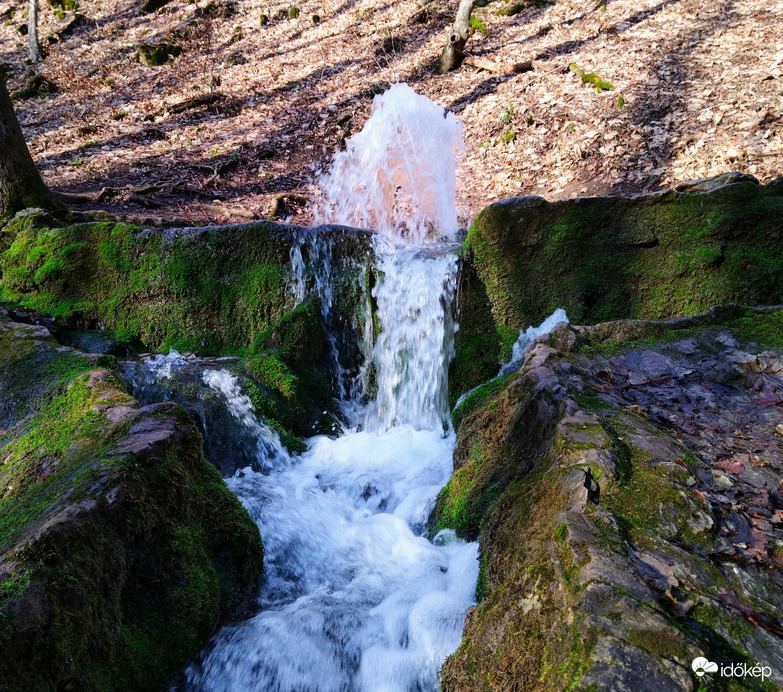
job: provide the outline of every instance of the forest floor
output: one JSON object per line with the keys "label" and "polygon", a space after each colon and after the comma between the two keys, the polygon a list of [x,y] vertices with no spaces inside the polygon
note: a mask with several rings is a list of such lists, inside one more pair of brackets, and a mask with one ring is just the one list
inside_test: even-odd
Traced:
{"label": "forest floor", "polygon": [[[654,191],[684,181],[734,170],[750,173],[765,183],[783,172],[783,0],[558,0],[527,7],[509,17],[497,14],[512,4],[497,0],[473,12],[487,32],[475,31],[466,48],[474,56],[505,65],[531,60],[533,69],[521,73],[484,71],[468,65],[446,75],[435,75],[432,67],[448,37],[457,0],[173,0],[151,14],[141,11],[141,0],[78,0],[85,20],[72,34],[52,43],[38,70],[58,87],[50,94],[14,101],[31,152],[49,185],[58,192],[101,194],[97,201],[73,204],[76,209],[103,209],[115,215],[178,218],[194,224],[269,217],[273,200],[280,195],[317,196],[317,176],[345,140],[368,119],[374,94],[402,80],[458,116],[464,126],[465,147],[458,173],[458,203],[466,225],[484,205],[501,198],[535,193],[549,199]],[[16,28],[26,22],[26,0],[0,0],[0,60],[10,66],[9,91],[19,88],[26,69],[26,39]],[[182,54],[161,66],[145,66],[133,58],[141,44],[177,44]],[[69,11],[62,20],[42,1],[41,34],[44,39],[62,29],[74,16]],[[193,97],[220,95],[216,103],[175,113],[171,106]],[[572,62],[614,87],[600,92],[568,68]],[[289,205],[290,220],[304,224],[313,220],[309,204]],[[290,19],[294,1],[301,12]]]}

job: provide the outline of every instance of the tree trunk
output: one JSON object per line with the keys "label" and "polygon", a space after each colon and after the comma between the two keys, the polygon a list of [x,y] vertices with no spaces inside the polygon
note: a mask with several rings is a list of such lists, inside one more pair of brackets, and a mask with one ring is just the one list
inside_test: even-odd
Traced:
{"label": "tree trunk", "polygon": [[39,207],[55,212],[65,211],[66,207],[47,187],[43,181],[28,150],[4,80],[0,78],[0,217],[5,217],[27,207]]}
{"label": "tree trunk", "polygon": [[444,74],[459,67],[464,57],[463,50],[469,35],[469,22],[475,0],[460,0],[460,2],[454,24],[449,38],[449,42],[445,47],[439,61],[437,70],[440,74]]}
{"label": "tree trunk", "polygon": [[38,37],[38,0],[29,0],[28,33],[29,57],[31,63],[36,63],[43,57]]}

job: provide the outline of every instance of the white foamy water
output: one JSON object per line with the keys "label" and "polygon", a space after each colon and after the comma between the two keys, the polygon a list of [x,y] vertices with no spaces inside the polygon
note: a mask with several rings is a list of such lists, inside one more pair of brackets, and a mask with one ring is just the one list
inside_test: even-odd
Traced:
{"label": "white foamy water", "polygon": [[189,669],[190,688],[209,691],[320,692],[436,690],[440,663],[459,645],[465,612],[472,602],[477,575],[477,545],[456,541],[439,548],[421,535],[436,494],[451,474],[453,437],[401,426],[381,435],[367,432],[348,434],[334,441],[326,437],[311,439],[311,447],[288,472],[266,475],[245,471],[228,481],[259,526],[264,539],[266,579],[261,596],[262,611],[248,621],[223,630],[203,664]]}
{"label": "white foamy water", "polygon": [[513,345],[511,359],[501,367],[498,376],[509,374],[519,369],[526,349],[537,337],[551,333],[558,324],[563,323],[569,324],[569,322],[566,312],[562,308],[558,308],[538,326],[531,326],[524,330],[520,330],[520,334],[517,340]]}
{"label": "white foamy water", "polygon": [[224,370],[208,369],[203,372],[202,381],[224,397],[229,412],[246,428],[250,431],[255,440],[260,468],[265,471],[289,461],[289,456],[281,442],[277,432],[256,417],[250,398],[242,393],[236,377]]}
{"label": "white foamy water", "polygon": [[376,369],[377,395],[368,408],[365,429],[384,431],[401,424],[409,424],[418,429],[439,430],[449,418],[447,380],[449,363],[454,355],[454,327],[450,308],[456,288],[457,258],[453,252],[438,256],[427,254],[416,248],[404,248],[381,256],[379,267],[380,279],[373,292],[377,302],[378,317],[382,330],[374,346],[371,357]]}
{"label": "white foamy water", "polygon": [[486,382],[462,394],[456,403],[455,408],[459,407],[471,394],[481,387],[506,375],[516,372],[521,366],[525,351],[537,337],[551,333],[559,323],[569,323],[566,312],[562,308],[558,308],[538,326],[531,326],[526,329],[520,329],[519,337],[512,346],[512,352],[510,360],[502,365],[497,375]]}
{"label": "white foamy water", "polygon": [[388,91],[374,98],[371,117],[361,130],[348,141],[346,149],[335,154],[328,173],[319,181],[327,200],[316,213],[324,221],[374,229],[399,242],[418,245],[442,237],[453,239],[457,230],[456,193],[456,158],[463,148],[461,125],[454,116],[416,92],[406,84],[395,84]]}
{"label": "white foamy water", "polygon": [[[373,290],[381,332],[373,345],[372,324],[368,319],[365,372],[374,372],[377,394],[360,417],[364,429],[349,431],[339,438],[312,437],[308,451],[297,458],[265,458],[259,473],[245,468],[227,481],[259,526],[265,548],[265,579],[259,595],[259,612],[243,622],[224,628],[186,673],[187,689],[217,692],[436,692],[441,664],[459,645],[466,612],[473,603],[478,570],[478,545],[458,540],[452,531],[441,532],[433,542],[426,539],[426,524],[438,493],[451,476],[455,437],[448,424],[447,370],[453,354],[454,325],[450,310],[456,287],[457,257],[440,247],[435,252],[378,241],[377,282]],[[326,220],[375,227],[393,242],[423,243],[451,237],[456,230],[454,156],[462,137],[455,118],[403,85],[396,85],[374,103],[372,118],[336,157],[324,186],[333,201],[325,211]],[[320,296],[327,326],[333,281],[330,247],[313,245],[310,239],[307,262],[298,240],[291,254],[296,279],[292,290],[299,301],[312,291]],[[252,414],[235,381],[216,371],[204,374],[204,381],[223,393],[237,418]]]}

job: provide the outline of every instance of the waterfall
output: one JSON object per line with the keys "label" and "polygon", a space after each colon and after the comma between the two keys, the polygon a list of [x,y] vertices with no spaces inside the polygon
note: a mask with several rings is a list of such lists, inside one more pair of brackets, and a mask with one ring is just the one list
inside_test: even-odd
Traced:
{"label": "waterfall", "polygon": [[564,309],[558,308],[537,327],[532,325],[525,329],[520,329],[519,337],[512,346],[512,351],[510,360],[502,365],[497,375],[489,380],[463,393],[456,402],[455,409],[459,407],[469,397],[480,388],[504,376],[517,372],[521,366],[525,352],[536,338],[551,333],[557,325],[563,323],[568,324],[569,320]]}
{"label": "waterfall", "polygon": [[259,468],[265,472],[288,462],[289,456],[282,443],[277,432],[261,421],[256,417],[250,398],[241,391],[236,377],[223,369],[206,369],[202,375],[202,381],[212,389],[223,396],[229,411],[251,434],[256,441],[257,457],[259,461]]}
{"label": "waterfall", "polygon": [[[466,610],[473,604],[478,569],[477,544],[460,541],[448,530],[431,541],[426,536],[428,519],[438,493],[451,475],[455,436],[449,425],[447,374],[453,351],[452,303],[456,288],[457,258],[449,242],[456,232],[455,159],[462,139],[456,119],[405,85],[396,85],[374,102],[371,120],[333,160],[331,171],[320,181],[329,199],[321,208],[322,220],[377,228],[374,298],[379,335],[373,340],[373,319],[366,318],[364,373],[364,397],[340,371],[337,341],[331,341],[340,384],[336,393],[360,411],[355,427],[336,439],[320,435],[308,440],[308,451],[284,464],[260,463],[267,473],[245,468],[226,480],[259,526],[265,547],[265,578],[258,595],[258,611],[248,619],[223,628],[185,674],[187,690],[223,692],[435,692],[441,664],[459,645]],[[317,294],[329,329],[334,292],[335,265],[331,245],[313,229],[297,238],[291,251],[294,299]],[[208,370],[203,379],[222,393],[240,420],[251,412],[234,379]]]}
{"label": "waterfall", "polygon": [[449,364],[454,354],[453,344],[454,324],[451,315],[451,305],[456,287],[457,257],[451,252],[437,256],[411,247],[383,255],[378,267],[383,278],[374,289],[381,331],[372,351],[371,361],[375,367],[378,394],[368,408],[365,423],[366,430],[386,431],[397,425],[408,424],[418,429],[435,430],[447,425],[449,418],[447,381]]}

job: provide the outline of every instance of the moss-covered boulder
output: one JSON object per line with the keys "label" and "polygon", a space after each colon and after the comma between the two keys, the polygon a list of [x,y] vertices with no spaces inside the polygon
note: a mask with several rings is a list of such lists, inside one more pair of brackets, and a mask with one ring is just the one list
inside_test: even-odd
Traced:
{"label": "moss-covered boulder", "polygon": [[520,328],[539,323],[557,308],[564,308],[573,323],[590,324],[612,319],[633,318],[657,319],[698,313],[719,304],[736,303],[747,305],[775,304],[783,300],[783,186],[779,181],[763,187],[749,176],[731,174],[681,187],[681,190],[629,198],[592,198],[548,202],[535,196],[497,202],[483,210],[473,223],[464,246],[464,267],[460,285],[459,331],[456,337],[456,357],[451,369],[450,393],[453,399],[496,374],[500,363],[507,359]]}
{"label": "moss-covered boulder", "polygon": [[431,521],[433,530],[450,527],[467,538],[480,537],[479,605],[469,612],[461,646],[442,667],[442,691],[546,690],[695,689],[701,684],[690,665],[700,655],[720,665],[759,666],[755,677],[711,679],[716,689],[774,690],[783,685],[783,446],[778,410],[783,401],[783,308],[751,309],[731,306],[696,317],[661,321],[621,321],[585,327],[562,327],[532,344],[518,373],[484,386],[460,413],[454,475],[439,496]]}
{"label": "moss-covered boulder", "polygon": [[[182,229],[146,230],[124,223],[92,223],[60,228],[35,228],[34,219],[27,217],[8,224],[2,231],[0,300],[22,305],[56,316],[62,325],[74,328],[91,328],[99,325],[122,341],[134,342],[149,351],[165,351],[172,348],[211,354],[248,353],[256,338],[296,305],[291,290],[291,248],[302,228],[272,223],[254,223],[232,226]],[[342,228],[322,227],[319,232],[331,241],[336,296],[344,283],[353,286],[369,254],[369,233]],[[356,310],[356,303],[335,300],[335,310]]]}
{"label": "moss-covered boulder", "polygon": [[178,45],[171,43],[143,43],[140,44],[134,57],[141,64],[147,66],[160,66],[166,64],[172,58],[179,56],[183,49]]}
{"label": "moss-covered boulder", "polygon": [[46,327],[16,323],[0,317],[0,566],[0,686],[4,690],[156,690],[194,656],[217,626],[249,599],[262,573],[262,547],[257,527],[202,454],[200,436],[188,415],[172,402],[143,407],[127,393],[116,374],[114,357],[83,353],[54,342]]}
{"label": "moss-covered boulder", "polygon": [[[0,234],[1,301],[53,315],[61,327],[77,330],[101,329],[105,335],[142,351],[176,351],[250,356],[246,369],[260,391],[252,396],[260,414],[280,423],[295,436],[332,431],[332,355],[335,350],[347,375],[358,373],[361,358],[360,345],[364,329],[365,275],[370,253],[370,233],[339,227],[300,228],[283,224],[257,223],[196,229],[145,230],[123,223],[91,223],[62,228],[36,227],[38,217],[30,215],[13,220]],[[328,271],[330,310],[322,310],[318,287],[324,283],[325,266]],[[291,263],[292,246],[299,247],[301,260],[296,278]],[[315,296],[299,306],[292,287],[299,280],[302,295]],[[328,349],[324,327],[328,327],[334,346]]]}
{"label": "moss-covered boulder", "polygon": [[301,438],[336,432],[337,416],[332,379],[333,364],[330,359],[319,299],[308,298],[259,335],[252,346],[252,355],[245,358],[183,356],[177,353],[166,356],[147,354],[140,358],[125,359],[121,365],[123,376],[131,385],[132,393],[144,404],[171,401],[179,403],[190,415],[203,437],[205,457],[218,468],[224,477],[233,475],[237,469],[251,466],[257,470],[262,470],[258,456],[258,431],[227,402],[226,394],[207,374],[216,370],[224,371],[231,380],[230,388],[234,398],[246,398],[243,405],[250,405],[257,421],[274,429],[289,452],[303,452],[307,447]]}

